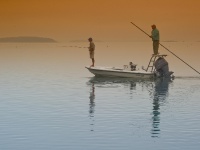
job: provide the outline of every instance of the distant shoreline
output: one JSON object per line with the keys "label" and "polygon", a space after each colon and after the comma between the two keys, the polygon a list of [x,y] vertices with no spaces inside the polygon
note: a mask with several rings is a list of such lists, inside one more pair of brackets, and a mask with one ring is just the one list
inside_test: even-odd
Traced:
{"label": "distant shoreline", "polygon": [[57,43],[57,41],[51,38],[40,37],[28,36],[19,36],[17,37],[6,37],[0,38],[0,43]]}

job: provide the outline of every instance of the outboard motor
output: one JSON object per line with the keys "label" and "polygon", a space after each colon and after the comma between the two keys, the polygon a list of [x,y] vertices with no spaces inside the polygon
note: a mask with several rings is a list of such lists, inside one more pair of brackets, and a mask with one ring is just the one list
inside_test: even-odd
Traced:
{"label": "outboard motor", "polygon": [[156,71],[156,75],[159,77],[169,77],[175,72],[169,71],[168,63],[163,57],[159,57],[155,62],[154,64]]}

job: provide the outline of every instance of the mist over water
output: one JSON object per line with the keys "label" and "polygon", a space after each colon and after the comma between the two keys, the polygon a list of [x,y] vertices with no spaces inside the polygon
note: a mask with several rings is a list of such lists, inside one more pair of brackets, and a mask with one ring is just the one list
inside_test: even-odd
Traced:
{"label": "mist over water", "polygon": [[[82,48],[88,46],[87,42],[78,43],[74,42],[68,43],[42,44],[0,44],[0,111],[0,149],[30,150],[59,149],[81,150],[84,149],[90,150],[95,149],[100,150],[104,149],[108,150],[153,149],[186,149],[198,150],[200,146],[199,140],[200,136],[199,123],[200,125],[200,80],[199,75],[171,54],[162,48],[160,48],[160,53],[169,55],[166,58],[169,64],[169,70],[174,71],[175,79],[173,80],[160,79],[156,80],[138,80],[122,78],[98,78],[94,76],[86,70],[85,66],[90,65],[89,53],[87,48]],[[121,67],[131,61],[138,64],[137,68],[146,67],[153,52],[151,42],[96,42],[95,58],[97,66],[112,66]],[[164,45],[197,70],[200,71],[199,60],[199,42],[165,42]]]}

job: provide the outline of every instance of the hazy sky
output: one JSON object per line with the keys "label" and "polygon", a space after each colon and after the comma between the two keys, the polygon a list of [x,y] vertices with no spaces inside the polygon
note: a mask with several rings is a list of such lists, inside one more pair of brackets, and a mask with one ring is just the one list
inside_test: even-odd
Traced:
{"label": "hazy sky", "polygon": [[163,40],[200,41],[200,0],[0,0],[0,17],[1,21],[0,26],[0,37],[15,36],[35,36],[50,37],[56,40],[61,41],[80,40],[92,37],[97,40],[108,41],[106,40],[127,41],[146,41],[150,40],[149,38],[131,24],[129,22],[133,22],[149,33],[151,32],[151,25],[155,23],[160,31],[162,41]]}

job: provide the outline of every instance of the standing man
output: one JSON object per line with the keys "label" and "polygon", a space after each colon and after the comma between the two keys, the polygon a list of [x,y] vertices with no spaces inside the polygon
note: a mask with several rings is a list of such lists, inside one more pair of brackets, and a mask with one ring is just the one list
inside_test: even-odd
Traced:
{"label": "standing man", "polygon": [[159,45],[159,39],[160,41],[159,31],[156,27],[156,25],[152,25],[151,28],[152,26],[152,30],[150,38],[152,38],[153,44],[153,49],[154,55],[160,54],[158,53]]}
{"label": "standing man", "polygon": [[92,65],[89,67],[94,67],[95,59],[94,61],[94,57],[95,43],[94,45],[93,40],[94,39],[90,38],[88,40],[90,43],[89,47],[88,47],[90,55],[90,57],[92,60]]}

